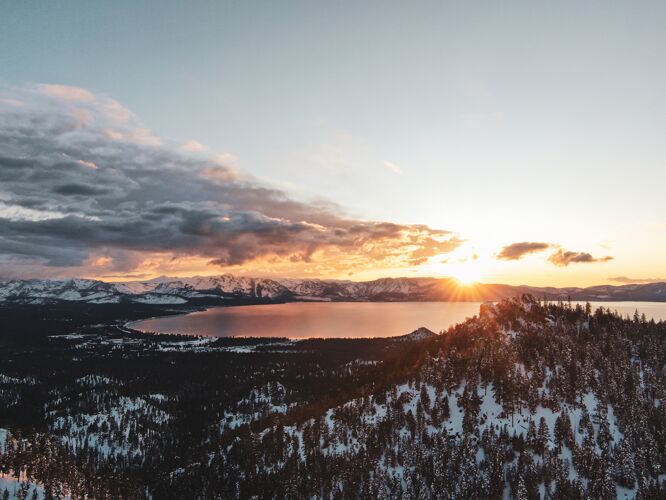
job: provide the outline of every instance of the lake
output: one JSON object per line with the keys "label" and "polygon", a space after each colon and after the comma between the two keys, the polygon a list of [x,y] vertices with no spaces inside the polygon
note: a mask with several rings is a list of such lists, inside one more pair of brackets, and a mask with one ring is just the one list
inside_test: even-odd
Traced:
{"label": "lake", "polygon": [[[627,315],[632,318],[636,310],[645,314],[648,320],[653,319],[656,321],[666,320],[666,302],[650,302],[628,301],[617,301],[613,302],[590,302],[593,310],[599,307],[603,307],[613,310],[626,317]],[[574,304],[578,303],[584,306],[586,302],[582,302],[574,302]]]}
{"label": "lake", "polygon": [[357,338],[397,336],[407,334],[422,326],[437,332],[477,314],[480,303],[468,302],[295,302],[294,303],[227,307],[214,307],[207,310],[183,315],[157,318],[131,323],[129,327],[145,332],[149,331],[224,337],[233,336],[307,338],[331,338],[352,337]]}
{"label": "lake", "polygon": [[[163,317],[134,322],[127,326],[141,331],[223,337],[285,337],[297,339],[308,338],[334,338],[351,337],[358,338],[398,336],[409,333],[422,326],[438,332],[479,313],[479,302],[296,302],[284,304],[225,307],[214,307],[207,310],[183,315]],[[666,303],[638,302],[592,302],[593,309],[599,306],[609,307],[624,315],[632,315],[636,309],[657,320],[666,319]]]}

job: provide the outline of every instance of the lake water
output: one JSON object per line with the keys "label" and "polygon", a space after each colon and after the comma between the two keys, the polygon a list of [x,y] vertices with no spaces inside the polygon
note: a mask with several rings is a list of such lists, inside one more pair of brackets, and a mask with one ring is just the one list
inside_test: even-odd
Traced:
{"label": "lake water", "polygon": [[[659,302],[618,301],[614,302],[590,302],[593,310],[599,307],[607,308],[616,311],[621,315],[633,318],[634,313],[637,309],[640,315],[643,312],[648,320],[653,319],[656,321],[666,320],[666,302]],[[584,306],[586,302],[574,302],[574,304],[579,303]]]}
{"label": "lake water", "polygon": [[422,326],[437,332],[478,313],[480,303],[462,302],[297,302],[283,304],[228,307],[215,307],[204,311],[183,315],[158,318],[135,322],[129,325],[136,330],[224,337],[233,336],[307,338],[329,338],[352,337],[356,338],[397,336],[407,334]]}
{"label": "lake water", "polygon": [[[141,331],[225,337],[235,336],[240,337],[335,338],[348,337],[360,338],[397,336],[407,334],[422,326],[436,332],[443,330],[472,316],[478,314],[480,303],[472,302],[387,302],[383,303],[369,302],[300,302],[283,304],[228,307],[216,307],[184,315],[163,317],[135,322],[128,326]],[[609,307],[624,315],[632,315],[636,309],[645,313],[648,319],[666,319],[666,303],[630,302],[592,302],[593,309],[599,306]]]}

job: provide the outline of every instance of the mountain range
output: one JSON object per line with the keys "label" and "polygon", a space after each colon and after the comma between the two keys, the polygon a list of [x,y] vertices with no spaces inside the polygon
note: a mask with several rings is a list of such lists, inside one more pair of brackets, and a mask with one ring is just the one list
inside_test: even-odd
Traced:
{"label": "mountain range", "polygon": [[482,284],[462,285],[453,278],[387,278],[360,282],[341,280],[249,278],[225,274],[211,277],[175,278],[161,277],[146,281],[124,282],[108,282],[85,279],[57,280],[15,280],[0,282],[0,304],[38,305],[64,303],[112,304],[125,303],[156,304],[193,304],[211,305],[228,303],[235,300],[270,302],[303,301],[492,301],[528,293],[540,298],[600,301],[666,301],[666,283],[632,284],[619,286],[603,285],[583,288],[577,287],[558,288],[550,287],[517,286],[502,284]]}

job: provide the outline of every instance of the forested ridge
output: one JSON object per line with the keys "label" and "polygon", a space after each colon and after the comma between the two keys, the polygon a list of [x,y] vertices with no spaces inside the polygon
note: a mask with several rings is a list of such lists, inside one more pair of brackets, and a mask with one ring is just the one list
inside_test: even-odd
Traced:
{"label": "forested ridge", "polygon": [[528,296],[482,306],[480,314],[438,335],[417,335],[403,339],[283,341],[225,339],[209,341],[150,336],[108,339],[103,336],[55,338],[42,345],[4,347],[0,372],[0,427],[7,429],[0,461],[0,472],[40,486],[24,492],[51,498],[301,498],[664,498],[666,494],[666,325],[638,316],[623,318],[606,310],[541,301]]}

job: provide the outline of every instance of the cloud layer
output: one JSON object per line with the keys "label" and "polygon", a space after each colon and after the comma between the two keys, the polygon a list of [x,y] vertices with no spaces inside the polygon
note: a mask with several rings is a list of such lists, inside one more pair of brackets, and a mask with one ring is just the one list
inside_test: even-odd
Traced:
{"label": "cloud layer", "polygon": [[329,273],[361,267],[400,267],[418,265],[431,257],[454,250],[462,243],[454,233],[425,226],[355,220],[342,216],[328,204],[298,202],[282,192],[236,172],[233,155],[212,153],[194,140],[180,145],[166,142],[144,127],[131,112],[112,99],[82,89],[57,85],[0,89],[0,277],[52,276],[61,274],[120,273],[140,271],[148,259],[169,262],[198,258],[218,267],[248,265],[257,261],[299,263]]}

